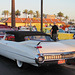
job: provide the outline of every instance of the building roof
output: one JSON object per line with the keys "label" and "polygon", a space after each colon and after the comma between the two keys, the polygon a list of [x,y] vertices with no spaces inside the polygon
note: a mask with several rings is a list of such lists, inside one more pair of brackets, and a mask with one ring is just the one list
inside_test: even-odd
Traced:
{"label": "building roof", "polygon": [[[40,20],[42,19],[38,18],[33,19],[35,18],[15,18],[17,24],[18,23],[31,23],[29,22],[34,23],[40,23],[42,21]],[[61,19],[45,19],[44,17],[43,22],[44,23],[51,23],[56,22],[57,23],[61,23],[66,24],[63,22],[59,20]],[[5,22],[10,23],[11,23],[11,18],[8,18],[9,19]]]}

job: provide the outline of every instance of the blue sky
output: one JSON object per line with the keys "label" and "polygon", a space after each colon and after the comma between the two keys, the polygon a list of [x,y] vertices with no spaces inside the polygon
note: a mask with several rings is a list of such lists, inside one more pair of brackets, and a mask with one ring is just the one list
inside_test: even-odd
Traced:
{"label": "blue sky", "polygon": [[[56,14],[57,16],[57,13],[61,11],[63,14],[64,12],[64,16],[66,16],[66,15],[70,17],[71,19],[75,19],[75,0],[43,0],[44,4],[44,13],[46,14],[50,14],[51,15]],[[33,10],[34,11],[38,10],[40,13],[40,6],[41,0],[15,0],[16,2],[16,10],[19,9],[22,13],[24,9]],[[1,0],[0,5],[0,17],[1,15],[1,14],[3,10],[7,10],[11,11],[11,0]]]}

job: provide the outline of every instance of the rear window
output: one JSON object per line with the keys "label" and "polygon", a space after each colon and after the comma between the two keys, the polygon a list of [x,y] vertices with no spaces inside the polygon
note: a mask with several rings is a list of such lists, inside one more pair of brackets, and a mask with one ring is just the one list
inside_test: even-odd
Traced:
{"label": "rear window", "polygon": [[51,41],[53,40],[49,37],[51,36],[27,36],[26,35],[25,40],[31,40],[42,41]]}

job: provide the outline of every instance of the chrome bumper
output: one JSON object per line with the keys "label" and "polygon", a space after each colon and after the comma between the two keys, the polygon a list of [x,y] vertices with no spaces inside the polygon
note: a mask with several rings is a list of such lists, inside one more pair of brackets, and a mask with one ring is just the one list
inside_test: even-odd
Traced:
{"label": "chrome bumper", "polygon": [[75,58],[75,53],[71,53],[65,54],[61,53],[63,54],[56,54],[58,55],[52,54],[53,55],[45,54],[44,55],[44,61],[48,61],[51,60],[49,61],[54,60],[61,60],[68,59]]}
{"label": "chrome bumper", "polygon": [[[61,53],[49,54],[39,54],[42,55],[43,59],[44,58],[42,62],[39,62],[37,57],[36,62],[38,65],[43,65],[54,64],[58,64],[58,61],[61,60],[65,60],[65,62],[66,64],[68,60],[74,60],[75,58],[75,52],[64,52],[66,53]],[[38,55],[38,57],[39,57],[39,56]],[[63,62],[63,64],[64,64],[64,63]]]}
{"label": "chrome bumper", "polygon": [[71,64],[75,63],[75,58],[71,59],[67,59],[66,58],[65,63],[61,64],[58,64],[58,62],[59,60],[47,61],[42,62],[44,63],[39,63],[38,66],[43,66],[56,65],[62,65],[67,64]]}

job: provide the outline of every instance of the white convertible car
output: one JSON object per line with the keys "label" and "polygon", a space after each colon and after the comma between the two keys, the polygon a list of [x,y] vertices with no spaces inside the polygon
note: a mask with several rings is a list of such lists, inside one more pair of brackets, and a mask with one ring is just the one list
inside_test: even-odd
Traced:
{"label": "white convertible car", "polygon": [[22,31],[9,31],[7,32],[6,33],[3,39],[1,40],[0,41],[0,55],[4,56],[17,62],[17,66],[20,67],[22,67],[24,62],[27,63],[28,63],[35,66],[40,66],[54,64],[63,64],[67,63],[68,60],[74,60],[75,58],[75,47],[70,46],[59,42],[55,42],[49,37],[51,36],[41,32],[39,32]]}

